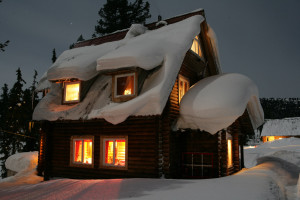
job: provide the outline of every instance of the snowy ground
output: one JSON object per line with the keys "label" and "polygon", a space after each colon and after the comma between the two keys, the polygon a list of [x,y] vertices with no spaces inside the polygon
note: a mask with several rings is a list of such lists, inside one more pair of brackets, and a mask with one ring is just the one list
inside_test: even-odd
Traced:
{"label": "snowy ground", "polygon": [[[0,182],[0,195],[1,199],[95,199],[208,199],[212,200],[217,199],[241,199],[245,200],[274,199],[297,199],[297,188],[300,197],[300,182],[297,186],[300,170],[299,166],[300,160],[300,139],[291,138],[278,141],[266,143],[256,148],[249,148],[245,149],[246,165],[250,166],[258,164],[258,165],[249,169],[245,169],[235,175],[222,178],[201,180],[183,180],[161,179],[121,179],[99,180],[86,180],[58,179],[36,184],[21,184],[17,185],[13,182]],[[15,180],[15,183],[20,183],[20,181]]]}

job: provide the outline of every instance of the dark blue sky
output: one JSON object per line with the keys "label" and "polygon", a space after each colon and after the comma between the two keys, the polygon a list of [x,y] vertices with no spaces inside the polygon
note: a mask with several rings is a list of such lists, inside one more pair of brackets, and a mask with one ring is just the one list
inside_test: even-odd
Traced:
{"label": "dark blue sky", "polygon": [[[162,15],[163,19],[189,12],[201,8],[205,9],[207,20],[217,35],[219,47],[221,66],[223,72],[232,72],[241,73],[251,78],[258,86],[261,97],[300,97],[300,23],[300,0],[249,0],[245,1],[237,0],[150,0],[152,18],[146,22],[156,21],[158,14]],[[19,66],[22,70],[24,79],[31,84],[34,68],[38,71],[40,77],[51,65],[52,49],[55,48],[58,55],[68,48],[70,44],[76,41],[81,33],[86,40],[90,38],[94,31],[94,27],[98,18],[98,11],[107,0],[53,0],[49,1],[33,0],[4,0],[0,5],[0,41],[10,40],[11,41],[5,52],[0,54],[0,87],[7,82],[10,88],[16,79],[15,71]]]}

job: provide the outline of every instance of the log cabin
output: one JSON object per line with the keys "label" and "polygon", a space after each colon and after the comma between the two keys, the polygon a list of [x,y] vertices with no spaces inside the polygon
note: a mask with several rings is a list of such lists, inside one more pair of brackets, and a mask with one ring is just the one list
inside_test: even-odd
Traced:
{"label": "log cabin", "polygon": [[257,87],[249,78],[239,74],[222,74],[219,63],[216,41],[212,28],[208,26],[203,9],[147,25],[134,24],[128,29],[77,43],[74,49],[64,51],[43,77],[37,90],[47,89],[49,91],[34,109],[33,120],[39,125],[40,141],[38,172],[46,180],[52,177],[83,178],[130,178],[137,177],[160,178],[212,178],[230,175],[240,170],[239,136],[251,132],[263,122],[263,112],[259,103]]}
{"label": "log cabin", "polygon": [[264,123],[261,134],[261,138],[265,144],[266,141],[267,142],[271,141],[278,140],[285,138],[295,137],[300,138],[300,117],[296,117],[294,118],[274,119],[269,119]]}

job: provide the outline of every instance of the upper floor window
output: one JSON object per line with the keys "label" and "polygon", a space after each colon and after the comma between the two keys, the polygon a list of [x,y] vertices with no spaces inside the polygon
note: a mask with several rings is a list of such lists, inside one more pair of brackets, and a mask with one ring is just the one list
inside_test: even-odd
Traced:
{"label": "upper floor window", "polygon": [[192,47],[191,45],[191,50],[201,57],[202,59],[203,57],[201,48],[200,41],[198,35],[193,39]]}
{"label": "upper floor window", "polygon": [[126,101],[131,99],[137,96],[137,73],[135,72],[131,73],[129,73],[123,74],[113,75],[113,101],[118,102]]}
{"label": "upper floor window", "polygon": [[190,86],[190,84],[189,79],[181,75],[180,74],[178,80],[179,88],[178,86],[179,90],[179,104],[181,100],[185,93],[189,90]]}
{"label": "upper floor window", "polygon": [[64,92],[63,103],[76,103],[80,101],[80,90],[81,82],[79,81],[75,81],[77,82],[64,82]]}
{"label": "upper floor window", "polygon": [[71,139],[71,165],[81,165],[92,166],[93,164],[93,145],[94,141],[93,140],[93,136],[73,136]]}

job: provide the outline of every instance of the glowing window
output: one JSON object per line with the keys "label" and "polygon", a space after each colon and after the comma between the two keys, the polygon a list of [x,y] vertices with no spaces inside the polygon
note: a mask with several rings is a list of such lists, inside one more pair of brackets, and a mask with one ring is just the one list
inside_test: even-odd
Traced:
{"label": "glowing window", "polygon": [[192,47],[191,45],[191,50],[196,53],[196,54],[202,58],[203,58],[201,47],[200,42],[198,35],[193,39]]}
{"label": "glowing window", "polygon": [[101,138],[102,149],[101,158],[101,167],[123,168],[127,168],[127,137],[113,138],[108,138],[104,137],[106,138]]}
{"label": "glowing window", "polygon": [[92,165],[93,163],[93,138],[83,138],[73,137],[72,140],[72,148],[73,146],[72,153],[72,162],[73,164],[77,164]]}
{"label": "glowing window", "polygon": [[189,89],[190,88],[190,84],[188,79],[180,75],[179,76],[178,83],[179,85],[178,89],[179,95],[179,104],[182,98]]}
{"label": "glowing window", "polygon": [[228,161],[227,165],[228,167],[232,167],[233,165],[232,149],[232,139],[228,139],[227,142],[228,156]]}
{"label": "glowing window", "polygon": [[135,74],[133,73],[134,74],[117,75],[115,79],[115,93],[117,97],[125,95],[125,96],[130,95],[134,95],[135,93]]}
{"label": "glowing window", "polygon": [[80,82],[64,82],[64,103],[72,103],[79,102],[80,100]]}
{"label": "glowing window", "polygon": [[129,100],[133,98],[137,95],[137,88],[136,90],[137,84],[137,77],[136,79],[137,74],[135,72],[133,73],[121,74],[113,76],[113,101],[116,102],[121,102]]}

